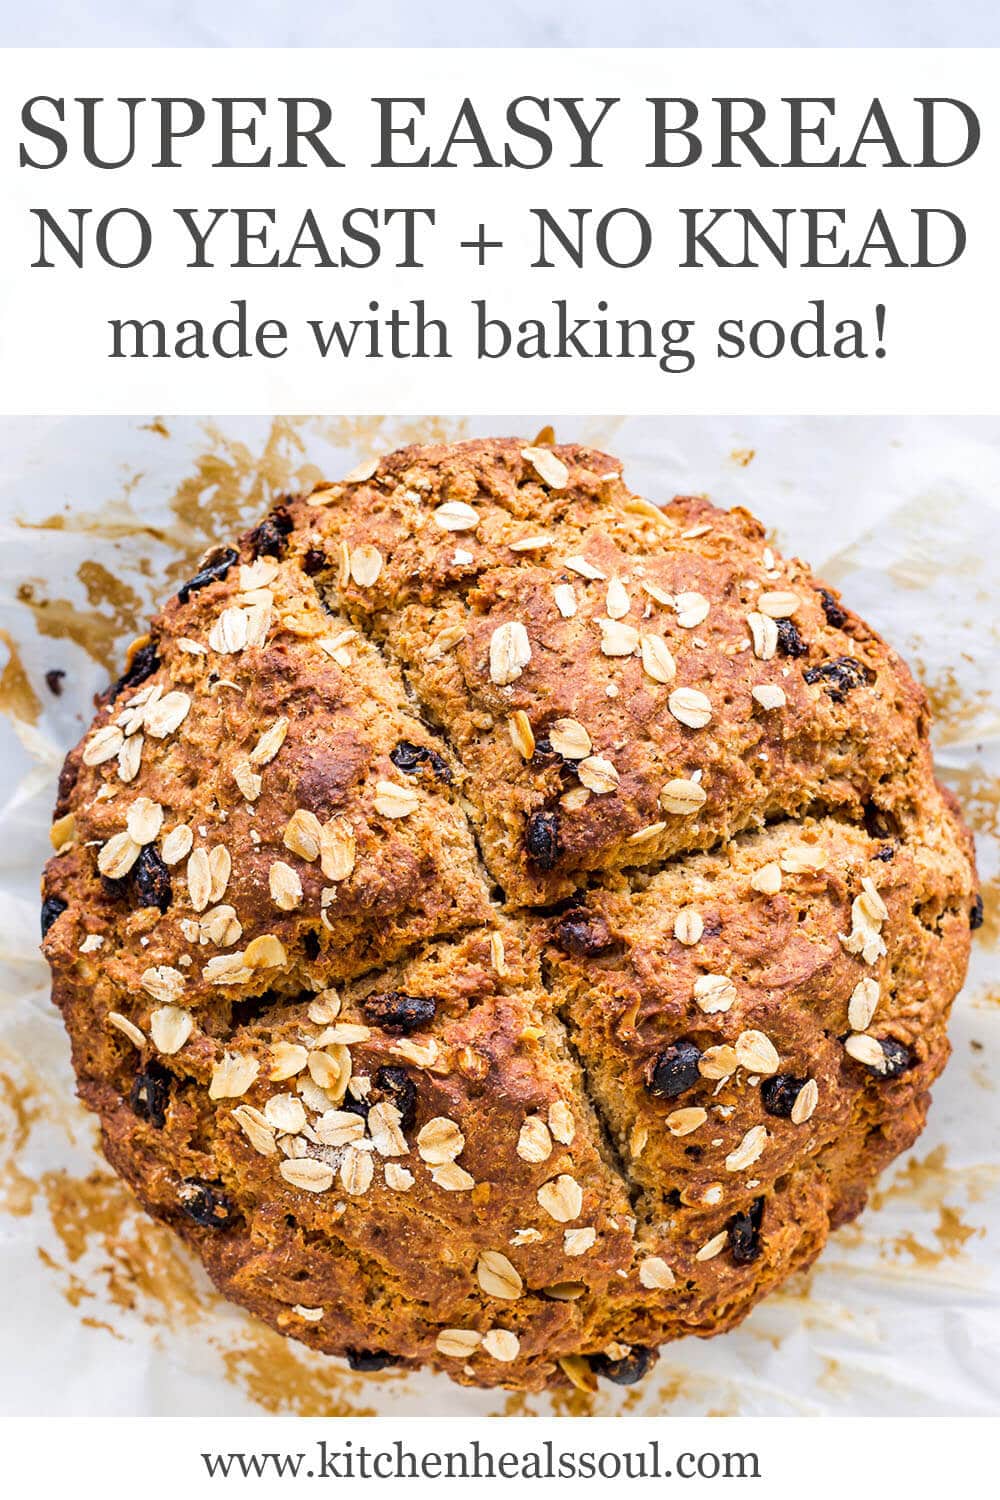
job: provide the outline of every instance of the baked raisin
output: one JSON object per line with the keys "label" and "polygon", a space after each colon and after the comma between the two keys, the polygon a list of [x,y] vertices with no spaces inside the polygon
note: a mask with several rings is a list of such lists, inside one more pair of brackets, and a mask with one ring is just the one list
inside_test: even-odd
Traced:
{"label": "baked raisin", "polygon": [[134,653],[126,671],[112,686],[107,696],[110,701],[114,701],[123,690],[137,687],[158,669],[160,662],[155,641],[149,641]]}
{"label": "baked raisin", "polygon": [[553,941],[563,952],[579,957],[594,957],[608,952],[616,947],[616,940],[607,922],[603,917],[580,908],[572,910],[558,920],[553,929]]}
{"label": "baked raisin", "polygon": [[438,752],[403,739],[390,753],[390,759],[397,768],[405,774],[417,774],[425,765],[430,768],[438,779],[449,785],[453,779],[451,770],[444,758]]}
{"label": "baked raisin", "polygon": [[143,846],[131,872],[131,878],[141,907],[158,907],[161,913],[166,912],[172,901],[172,888],[170,875],[167,866],[153,844]]}
{"label": "baked raisin", "polygon": [[412,1129],[416,1116],[417,1089],[412,1079],[405,1069],[393,1066],[380,1066],[374,1076],[374,1087],[386,1101],[392,1103],[400,1112],[400,1126],[405,1133]]}
{"label": "baked raisin", "polygon": [[130,1092],[129,1103],[134,1114],[160,1130],[164,1127],[172,1077],[169,1071],[155,1059],[151,1059],[136,1075]]}
{"label": "baked raisin", "polygon": [[67,908],[67,903],[59,897],[51,896],[44,899],[41,909],[41,935],[43,939],[55,921]]}
{"label": "baked raisin", "polygon": [[236,1219],[236,1210],[230,1198],[218,1186],[194,1179],[188,1179],[182,1185],[179,1195],[180,1206],[185,1214],[201,1227],[216,1229],[225,1229]]}
{"label": "baked raisin", "polygon": [[871,858],[881,862],[889,862],[893,860],[895,856],[895,848],[891,845],[887,844],[880,847]]}
{"label": "baked raisin", "polygon": [[658,1350],[649,1346],[632,1346],[628,1354],[615,1360],[602,1353],[588,1356],[588,1361],[593,1371],[599,1376],[616,1384],[629,1386],[635,1384],[647,1374],[658,1358]]}
{"label": "baked raisin", "polygon": [[399,1357],[382,1350],[363,1350],[350,1348],[345,1351],[349,1367],[352,1371],[369,1373],[376,1372],[395,1365],[399,1363]]}
{"label": "baked raisin", "polygon": [[806,669],[803,675],[806,682],[810,684],[820,684],[834,702],[841,703],[845,700],[849,692],[868,683],[868,674],[866,668],[856,659],[844,656],[832,659],[812,668]]}
{"label": "baked raisin", "polygon": [[539,811],[530,815],[527,821],[525,840],[525,845],[530,859],[543,871],[550,871],[555,867],[561,851],[560,846],[558,822],[556,815],[548,811]]}
{"label": "baked raisin", "polygon": [[210,558],[193,577],[179,588],[177,596],[180,603],[186,604],[192,593],[197,592],[214,582],[225,577],[229,570],[238,560],[238,553],[230,546],[215,551]]}
{"label": "baked raisin", "polygon": [[983,926],[984,920],[984,905],[981,893],[977,893],[975,897],[969,913],[969,925],[971,930],[978,930]]}
{"label": "baked raisin", "polygon": [[777,628],[778,640],[777,644],[779,653],[787,657],[798,658],[808,653],[808,647],[803,641],[797,627],[791,618],[778,618],[775,622]]}
{"label": "baked raisin", "polygon": [[52,694],[57,697],[61,696],[63,687],[63,681],[66,675],[65,669],[50,669],[45,672],[45,678],[46,684]]}
{"label": "baked raisin", "polygon": [[369,995],[361,1003],[361,1008],[367,1020],[372,1024],[391,1034],[407,1034],[432,1022],[436,1013],[437,1003],[434,998],[412,996],[400,991],[391,991],[380,994]]}
{"label": "baked raisin", "polygon": [[762,1197],[755,1200],[748,1212],[737,1213],[728,1221],[727,1230],[730,1251],[733,1259],[737,1264],[750,1264],[758,1258],[761,1252],[760,1231],[763,1219],[764,1199]]}
{"label": "baked raisin", "polygon": [[807,1079],[786,1074],[777,1074],[763,1080],[760,1086],[760,1095],[765,1111],[775,1117],[786,1118],[790,1116],[796,1100]]}
{"label": "baked raisin", "polygon": [[882,1078],[894,1078],[906,1071],[913,1065],[913,1058],[911,1052],[904,1044],[893,1038],[879,1038],[879,1043],[885,1058],[885,1070],[872,1069],[876,1076]]}
{"label": "baked raisin", "polygon": [[678,1097],[696,1085],[700,1079],[698,1066],[701,1056],[699,1048],[690,1041],[682,1040],[670,1046],[658,1055],[654,1061],[647,1082],[647,1089],[654,1097],[672,1099]]}
{"label": "baked raisin", "polygon": [[255,528],[250,532],[247,539],[254,559],[264,555],[279,557],[283,555],[288,535],[293,528],[293,521],[286,507],[278,506]]}
{"label": "baked raisin", "polygon": [[326,553],[320,548],[311,546],[307,549],[302,558],[303,571],[309,576],[313,576],[320,572],[326,565],[327,561]]}
{"label": "baked raisin", "polygon": [[838,629],[842,628],[847,622],[847,613],[830,591],[821,588],[820,593],[821,604],[824,614],[830,625]]}

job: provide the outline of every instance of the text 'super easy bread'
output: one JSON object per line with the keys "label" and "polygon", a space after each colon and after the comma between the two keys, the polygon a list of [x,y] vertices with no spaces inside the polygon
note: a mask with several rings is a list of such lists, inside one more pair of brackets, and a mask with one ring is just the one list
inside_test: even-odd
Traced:
{"label": "text 'super easy bread'", "polygon": [[64,769],[43,906],[44,939],[84,1101],[100,1115],[107,1155],[147,1207],[193,1244],[223,1292],[281,1330],[363,1368],[428,1363],[467,1383],[537,1388],[552,1380],[637,1379],[666,1339],[722,1331],[820,1250],[831,1228],[859,1211],[875,1175],[921,1131],[977,909],[970,839],[931,771],[925,698],[896,654],[799,562],[774,555],[752,516],[683,497],[659,510],[628,492],[615,459],[584,448],[488,441],[399,451],[349,480],[284,503],[232,548],[215,551],[156,620]]}

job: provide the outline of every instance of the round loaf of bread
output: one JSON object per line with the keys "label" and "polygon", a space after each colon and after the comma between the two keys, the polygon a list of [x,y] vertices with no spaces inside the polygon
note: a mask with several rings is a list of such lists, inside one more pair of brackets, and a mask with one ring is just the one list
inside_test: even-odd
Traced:
{"label": "round loaf of bread", "polygon": [[948,1050],[946,1027],[978,911],[971,840],[931,768],[926,699],[895,652],[797,560],[778,556],[753,516],[686,496],[659,508],[627,490],[617,460],[586,448],[501,440],[405,449],[279,507],[230,547],[212,552],[142,637],[63,772],[43,895],[43,936],[84,1102],[100,1116],[106,1155],[146,1207],[192,1245],[223,1292],[281,1331],[364,1369],[428,1364],[468,1384],[536,1390],[551,1382],[635,1381],[668,1339],[721,1332],[820,1251],[831,1229],[858,1213],[877,1174],[916,1138]]}

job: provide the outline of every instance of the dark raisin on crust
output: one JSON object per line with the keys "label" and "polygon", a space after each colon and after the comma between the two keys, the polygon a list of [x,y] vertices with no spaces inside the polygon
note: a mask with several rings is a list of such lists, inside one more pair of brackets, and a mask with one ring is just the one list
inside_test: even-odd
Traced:
{"label": "dark raisin on crust", "polygon": [[842,703],[850,692],[868,683],[868,674],[866,668],[854,658],[844,656],[829,660],[815,667],[806,669],[803,675],[806,682],[810,684],[820,684],[834,702]]}
{"label": "dark raisin on crust", "polygon": [[352,1371],[368,1373],[375,1372],[397,1365],[400,1361],[398,1356],[393,1355],[383,1350],[365,1350],[348,1348],[345,1352],[349,1367]]}
{"label": "dark raisin on crust", "polygon": [[169,1071],[155,1059],[150,1059],[135,1076],[129,1096],[130,1107],[135,1115],[159,1129],[164,1127],[172,1077]]}
{"label": "dark raisin on crust", "polygon": [[216,1185],[194,1179],[187,1179],[181,1186],[178,1196],[181,1210],[199,1226],[216,1230],[228,1228],[236,1217],[236,1211],[230,1198]]}
{"label": "dark raisin on crust", "polygon": [[380,1066],[374,1076],[374,1086],[378,1096],[395,1106],[400,1112],[400,1126],[405,1134],[413,1128],[416,1116],[417,1089],[412,1079],[405,1069],[393,1066]]}
{"label": "dark raisin on crust", "polygon": [[879,848],[872,857],[875,860],[882,862],[889,862],[895,858],[895,850],[893,846],[886,844]]}
{"label": "dark raisin on crust", "polygon": [[828,623],[835,628],[841,629],[847,622],[847,613],[831,592],[825,589],[820,589],[820,598],[823,611]]}
{"label": "dark raisin on crust", "polygon": [[254,560],[262,555],[279,557],[283,555],[288,536],[293,528],[293,521],[285,505],[279,505],[269,513],[261,523],[249,533],[247,540]]}
{"label": "dark raisin on crust", "polygon": [[588,912],[585,908],[574,908],[555,922],[552,932],[553,942],[562,952],[579,957],[593,957],[608,953],[617,946],[615,938],[607,922],[602,916]]}
{"label": "dark raisin on crust", "polygon": [[593,1371],[599,1376],[619,1385],[633,1385],[645,1376],[659,1357],[659,1352],[655,1347],[632,1346],[628,1354],[615,1360],[602,1353],[588,1356],[588,1361]]}
{"label": "dark raisin on crust", "polygon": [[52,694],[57,697],[61,696],[63,687],[63,683],[66,673],[64,669],[49,669],[44,674],[47,687]]}
{"label": "dark raisin on crust", "polygon": [[698,1047],[690,1041],[682,1040],[668,1047],[656,1057],[649,1072],[646,1087],[653,1096],[658,1098],[675,1099],[700,1082],[699,1064],[701,1053]]}
{"label": "dark raisin on crust", "polygon": [[786,617],[775,620],[778,636],[778,650],[782,655],[792,658],[798,658],[808,654],[808,647],[803,641],[797,627],[792,619]]}
{"label": "dark raisin on crust", "polygon": [[67,902],[55,895],[44,898],[41,909],[41,935],[43,940],[51,927],[57,919],[67,908]]}
{"label": "dark raisin on crust", "polygon": [[310,546],[303,555],[302,560],[303,571],[311,577],[323,570],[327,563],[326,553],[319,547]]}
{"label": "dark raisin on crust", "polygon": [[981,893],[977,893],[975,897],[969,913],[969,923],[970,929],[974,931],[979,929],[983,926],[984,920],[984,905]]}
{"label": "dark raisin on crust", "polygon": [[807,1079],[787,1074],[777,1074],[763,1080],[760,1086],[760,1095],[764,1109],[768,1114],[780,1118],[786,1118],[790,1116],[796,1100]]}
{"label": "dark raisin on crust", "polygon": [[446,784],[451,784],[453,779],[451,770],[444,758],[437,752],[427,747],[417,745],[402,739],[390,753],[390,758],[395,766],[405,774],[416,774],[425,766],[429,766],[437,778]]}
{"label": "dark raisin on crust", "polygon": [[558,820],[555,813],[548,811],[538,811],[530,815],[527,821],[525,837],[525,845],[529,858],[543,871],[550,871],[556,866],[561,850],[559,836]]}
{"label": "dark raisin on crust", "polygon": [[727,1229],[730,1250],[733,1260],[738,1264],[750,1264],[758,1258],[761,1252],[760,1232],[763,1219],[764,1197],[756,1199],[748,1211],[735,1214],[728,1222]]}
{"label": "dark raisin on crust", "polygon": [[137,687],[157,670],[160,664],[156,642],[151,640],[138,649],[134,654],[125,673],[115,682],[107,695],[108,701],[114,701],[123,690]]}
{"label": "dark raisin on crust", "polygon": [[141,907],[156,907],[164,914],[172,902],[172,886],[168,868],[154,845],[148,844],[143,846],[131,872],[131,878]]}
{"label": "dark raisin on crust", "polygon": [[178,589],[177,597],[180,603],[186,604],[192,593],[199,591],[213,582],[225,577],[229,570],[238,560],[238,554],[234,548],[226,547],[216,550],[210,558],[195,575]]}
{"label": "dark raisin on crust", "polygon": [[361,1003],[362,1012],[370,1023],[391,1034],[407,1034],[432,1022],[436,1013],[437,1001],[430,997],[413,996],[400,991],[389,991],[384,993],[368,995]]}
{"label": "dark raisin on crust", "polygon": [[879,1043],[885,1058],[885,1067],[880,1069],[869,1069],[877,1078],[896,1078],[913,1065],[913,1057],[908,1047],[894,1038],[879,1038]]}

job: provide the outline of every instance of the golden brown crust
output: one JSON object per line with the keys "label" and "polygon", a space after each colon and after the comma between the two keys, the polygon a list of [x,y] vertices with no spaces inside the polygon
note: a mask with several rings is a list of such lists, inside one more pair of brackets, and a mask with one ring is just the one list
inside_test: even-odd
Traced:
{"label": "golden brown crust", "polygon": [[581,447],[534,448],[512,440],[401,450],[364,475],[284,504],[170,602],[62,774],[54,856],[45,875],[49,957],[84,1100],[100,1114],[108,1157],[148,1206],[192,1242],[225,1293],[318,1350],[437,1365],[461,1381],[535,1389],[552,1379],[630,1378],[665,1339],[720,1331],[821,1248],[831,1227],[857,1213],[877,1172],[917,1136],[947,1051],[946,1014],[964,974],[975,877],[970,838],[931,774],[925,698],[893,651],[798,562],[773,555],[753,517],[682,497],[660,511],[627,492],[614,459]]}

